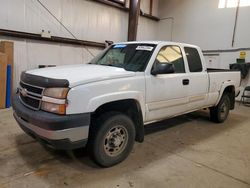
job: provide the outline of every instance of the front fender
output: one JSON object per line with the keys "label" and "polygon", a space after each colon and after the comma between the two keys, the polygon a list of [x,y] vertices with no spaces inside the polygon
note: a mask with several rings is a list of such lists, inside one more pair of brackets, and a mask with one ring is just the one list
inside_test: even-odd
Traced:
{"label": "front fender", "polygon": [[144,98],[142,93],[135,91],[123,91],[125,92],[120,92],[110,93],[94,97],[90,99],[88,104],[87,107],[87,111],[92,112],[93,112],[99,107],[104,104],[111,102],[120,101],[118,100],[132,99],[136,100],[140,105],[143,117],[143,121],[145,118],[145,113]]}
{"label": "front fender", "polygon": [[69,93],[68,96],[68,105],[66,111],[67,114],[74,114],[94,112],[97,108],[104,104],[111,102],[120,101],[118,100],[132,99],[136,100],[140,106],[143,118],[144,121],[145,117],[145,106],[144,101],[145,101],[144,97],[143,92],[139,91],[111,91],[113,92],[102,91],[106,89],[104,88],[99,88],[94,91],[93,90],[83,86],[83,87],[76,88],[72,88]]}
{"label": "front fender", "polygon": [[145,116],[145,81],[144,74],[133,77],[116,79],[108,80],[104,80],[99,82],[95,82],[77,86],[70,89],[67,96],[68,104],[66,111],[67,114],[74,114],[94,112],[97,108],[104,104],[117,101],[119,100],[132,99],[136,100],[140,106],[143,116],[143,120]]}

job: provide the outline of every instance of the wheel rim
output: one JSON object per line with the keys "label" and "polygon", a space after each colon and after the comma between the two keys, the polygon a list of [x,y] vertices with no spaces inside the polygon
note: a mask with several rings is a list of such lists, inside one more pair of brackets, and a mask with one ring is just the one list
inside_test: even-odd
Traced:
{"label": "wheel rim", "polygon": [[221,119],[225,119],[227,117],[228,113],[229,110],[227,109],[229,109],[227,101],[225,100],[222,104],[220,110],[220,115]]}
{"label": "wheel rim", "polygon": [[128,139],[128,134],[127,130],[124,126],[120,125],[118,125],[116,126],[111,128],[106,135],[104,139],[104,150],[107,155],[113,157],[117,156],[123,152],[127,145]]}

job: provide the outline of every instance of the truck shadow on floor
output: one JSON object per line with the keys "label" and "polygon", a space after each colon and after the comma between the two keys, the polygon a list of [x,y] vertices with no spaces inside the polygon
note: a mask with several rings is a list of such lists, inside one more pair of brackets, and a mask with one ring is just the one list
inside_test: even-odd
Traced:
{"label": "truck shadow on floor", "polygon": [[[115,175],[119,176],[125,173],[130,173],[137,169],[146,167],[151,162],[164,159],[176,152],[185,149],[190,146],[197,144],[216,135],[220,134],[235,128],[239,125],[240,126],[245,121],[249,121],[246,115],[233,114],[231,113],[228,120],[222,124],[210,123],[208,111],[199,111],[197,112],[191,113],[148,125],[144,128],[146,134],[144,143],[136,143],[132,152],[128,158],[123,162],[111,168],[113,172],[104,174],[110,168],[101,170],[102,169],[89,159],[88,154],[86,149],[78,149],[70,153],[45,149],[36,149],[39,147],[39,143],[34,143],[17,146],[20,155],[27,165],[28,165],[35,170],[39,170],[40,166],[48,166],[50,167],[47,175],[53,173],[53,176],[64,177],[71,177],[74,173],[74,182],[76,179],[79,183],[86,181],[101,181],[105,179],[112,179]],[[47,153],[43,159],[39,158],[40,155],[35,154],[36,152]],[[21,143],[20,139],[23,139],[23,134],[16,137],[16,143]],[[71,185],[70,180],[67,180],[66,184]],[[46,181],[50,181],[50,178],[46,178]],[[52,178],[50,183],[54,184]],[[75,176],[76,173],[80,176]],[[31,154],[33,150],[34,155]],[[47,161],[46,157],[49,158]]]}
{"label": "truck shadow on floor", "polygon": [[145,135],[147,135],[156,132],[162,131],[173,127],[178,126],[182,124],[187,123],[191,121],[197,120],[197,119],[201,120],[205,122],[210,122],[210,119],[207,111],[205,110],[203,111],[199,111],[176,117],[164,120],[146,125],[145,128]]}

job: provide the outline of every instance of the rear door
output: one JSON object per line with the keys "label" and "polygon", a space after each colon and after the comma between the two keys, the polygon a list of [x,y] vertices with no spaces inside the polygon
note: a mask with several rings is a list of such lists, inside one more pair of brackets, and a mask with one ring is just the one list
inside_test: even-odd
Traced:
{"label": "rear door", "polygon": [[205,67],[203,64],[204,60],[202,58],[203,56],[201,51],[194,47],[190,46],[184,46],[185,57],[187,62],[188,68],[187,72],[189,81],[188,90],[188,106],[189,110],[199,109],[200,108],[204,107],[207,99],[209,80],[207,72],[204,67]]}
{"label": "rear door", "polygon": [[153,64],[158,63],[173,63],[175,70],[175,72],[170,74],[165,74],[153,75],[149,73],[146,77],[146,121],[150,121],[165,118],[171,116],[180,114],[186,111],[188,106],[187,107],[188,99],[188,77],[186,73],[186,69],[183,56],[183,52],[179,45],[164,45],[159,51],[153,63]]}

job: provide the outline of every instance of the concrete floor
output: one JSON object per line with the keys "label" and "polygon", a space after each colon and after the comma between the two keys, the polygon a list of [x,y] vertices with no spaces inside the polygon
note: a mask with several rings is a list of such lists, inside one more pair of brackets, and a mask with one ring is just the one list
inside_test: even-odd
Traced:
{"label": "concrete floor", "polygon": [[0,110],[0,188],[11,187],[39,187],[43,188],[50,187],[105,187],[109,188],[120,187],[189,187],[224,187],[229,188],[250,187],[250,107],[240,106],[236,105],[236,110],[232,111],[227,121],[223,124],[214,124],[209,121],[207,112],[203,111],[194,113],[151,125],[146,128],[147,135],[143,144],[136,143],[134,148],[127,160],[120,164],[111,168],[105,169],[100,168],[91,161],[83,149],[75,151],[76,157],[70,157],[64,152],[57,152],[47,150],[23,132],[17,125],[12,116],[12,110]]}

